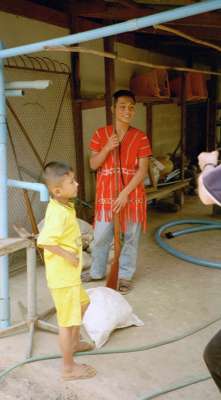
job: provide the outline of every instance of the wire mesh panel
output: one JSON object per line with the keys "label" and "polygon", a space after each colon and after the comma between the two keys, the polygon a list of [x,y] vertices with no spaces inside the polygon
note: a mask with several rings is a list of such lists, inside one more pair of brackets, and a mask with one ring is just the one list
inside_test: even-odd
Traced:
{"label": "wire mesh panel", "polygon": [[[12,69],[12,63],[8,62],[11,68],[5,68],[5,77],[6,81],[20,81],[47,80],[51,81],[51,85],[45,90],[26,90],[24,96],[15,98],[11,97],[7,98],[7,120],[9,136],[8,151],[8,177],[11,179],[22,179],[26,181],[36,182],[41,181],[42,170],[42,166],[46,163],[53,160],[61,160],[67,162],[75,168],[75,151],[71,97],[70,73],[64,64],[59,64],[59,68],[55,63],[47,58],[44,62],[32,57],[24,66],[24,62],[14,63]],[[31,231],[31,227],[27,213],[22,189],[17,189],[9,188],[9,234],[14,234],[13,229],[13,224],[23,226]],[[46,204],[40,202],[39,193],[29,192],[33,210],[37,223],[41,220],[44,214]],[[24,69],[20,69],[22,65]]]}

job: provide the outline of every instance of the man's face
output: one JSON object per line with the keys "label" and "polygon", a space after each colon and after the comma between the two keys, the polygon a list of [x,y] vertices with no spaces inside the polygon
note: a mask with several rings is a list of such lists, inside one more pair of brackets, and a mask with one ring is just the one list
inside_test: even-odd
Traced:
{"label": "man's face", "polygon": [[116,121],[122,122],[125,123],[130,124],[135,114],[135,105],[134,101],[131,97],[123,96],[121,97],[119,97],[114,107],[113,111],[115,115]]}

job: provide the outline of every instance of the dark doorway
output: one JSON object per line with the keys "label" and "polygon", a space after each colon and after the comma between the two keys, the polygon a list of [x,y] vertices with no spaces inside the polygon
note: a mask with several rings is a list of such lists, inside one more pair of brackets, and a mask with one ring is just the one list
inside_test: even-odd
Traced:
{"label": "dark doorway", "polygon": [[186,155],[190,163],[191,164],[198,165],[197,157],[199,153],[206,150],[207,126],[207,102],[203,102],[199,103],[187,103],[186,116]]}

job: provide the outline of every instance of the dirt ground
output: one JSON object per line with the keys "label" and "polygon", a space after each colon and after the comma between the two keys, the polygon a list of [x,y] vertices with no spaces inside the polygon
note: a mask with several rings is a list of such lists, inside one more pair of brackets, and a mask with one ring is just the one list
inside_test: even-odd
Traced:
{"label": "dirt ground", "polygon": [[[149,229],[147,234],[143,234],[140,243],[139,258],[134,290],[126,296],[134,311],[144,322],[144,327],[132,327],[115,331],[103,349],[128,349],[162,342],[182,335],[211,321],[221,317],[221,271],[202,267],[185,262],[168,254],[155,243],[154,234],[156,227],[169,221],[184,218],[212,218],[211,209],[200,204],[196,197],[186,197],[184,209],[177,213],[162,213],[152,210],[149,214]],[[221,320],[199,332],[182,340],[146,351],[106,355],[96,355],[80,357],[78,361],[89,363],[97,369],[97,376],[90,380],[63,383],[60,377],[60,359],[38,362],[20,367],[11,372],[0,384],[0,400],[144,400],[154,392],[185,383],[209,375],[202,359],[202,352],[207,342],[221,326]],[[183,236],[174,240],[173,246],[192,255],[218,261],[221,257],[220,252],[220,231],[212,231]],[[24,359],[28,344],[28,336],[26,332],[0,339],[0,371]],[[220,395],[211,379],[156,398],[171,400],[183,399],[188,400],[219,400]],[[12,318],[13,323],[23,320],[19,301],[25,306],[26,296],[26,273],[20,273],[10,279]],[[34,337],[34,347],[33,351],[35,356],[57,354],[59,353],[56,334],[37,331]],[[40,313],[51,307],[52,303],[45,283],[43,267],[38,267],[38,309]],[[95,284],[87,284],[86,287],[93,287]],[[55,316],[50,321],[55,322]]]}

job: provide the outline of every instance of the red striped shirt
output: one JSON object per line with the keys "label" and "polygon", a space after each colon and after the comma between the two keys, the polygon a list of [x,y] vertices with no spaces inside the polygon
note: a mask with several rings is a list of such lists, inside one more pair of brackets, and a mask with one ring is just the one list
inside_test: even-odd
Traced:
{"label": "red striped shirt", "polygon": [[[149,141],[144,132],[136,128],[130,127],[120,143],[119,149],[118,166],[117,170],[118,174],[118,192],[120,192],[130,181],[138,170],[140,158],[145,158],[151,155],[152,153]],[[101,220],[103,214],[106,221],[111,221],[113,217],[112,209],[114,201],[116,199],[114,151],[111,151],[106,158],[103,164],[97,171],[96,196],[95,220]],[[128,201],[124,208],[120,211],[120,221],[123,230],[127,222],[141,223],[145,229],[146,223],[146,199],[143,182],[141,183],[128,195]],[[97,130],[91,138],[90,149],[95,152],[100,152],[107,142],[113,131],[112,126],[106,126]]]}

